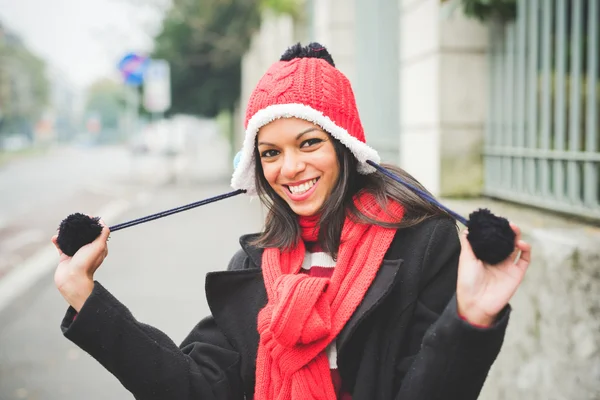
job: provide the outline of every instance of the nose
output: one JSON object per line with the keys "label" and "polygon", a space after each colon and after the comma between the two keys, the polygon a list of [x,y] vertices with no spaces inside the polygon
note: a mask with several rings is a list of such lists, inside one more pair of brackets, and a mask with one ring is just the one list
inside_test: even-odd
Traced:
{"label": "nose", "polygon": [[294,152],[285,152],[283,159],[283,164],[281,170],[281,175],[285,178],[291,180],[295,178],[300,173],[306,168],[305,164],[302,160],[302,156]]}

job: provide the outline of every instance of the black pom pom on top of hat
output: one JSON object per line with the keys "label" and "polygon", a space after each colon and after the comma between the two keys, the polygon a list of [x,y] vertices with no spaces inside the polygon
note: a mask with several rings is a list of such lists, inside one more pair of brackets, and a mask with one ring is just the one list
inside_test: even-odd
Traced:
{"label": "black pom pom on top of hat", "polygon": [[102,230],[102,226],[99,222],[100,217],[90,217],[81,213],[75,213],[70,215],[61,222],[58,231],[57,243],[63,253],[69,256],[73,256],[81,247],[94,241],[100,234]]}
{"label": "black pom pom on top of hat", "polygon": [[288,48],[281,57],[279,61],[290,61],[297,58],[318,58],[324,60],[334,67],[336,66],[331,55],[324,46],[316,42],[312,42],[306,46],[303,46],[299,43],[296,44]]}
{"label": "black pom pom on top of hat", "polygon": [[506,259],[515,250],[515,240],[516,236],[507,219],[494,215],[487,209],[479,209],[469,215],[469,219],[466,225],[468,229],[467,238],[477,258],[491,265],[495,265]]}

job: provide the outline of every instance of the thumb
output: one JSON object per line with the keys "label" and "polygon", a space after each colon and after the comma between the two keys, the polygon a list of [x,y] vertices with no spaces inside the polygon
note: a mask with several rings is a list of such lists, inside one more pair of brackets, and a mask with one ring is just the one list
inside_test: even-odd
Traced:
{"label": "thumb", "polygon": [[102,227],[102,232],[101,230],[100,238],[105,242],[107,241],[110,234],[110,230],[109,228],[101,218],[99,221],[99,222]]}
{"label": "thumb", "polygon": [[467,238],[468,233],[468,229],[465,229],[460,235],[460,241],[461,247],[460,260],[469,261],[476,261],[477,259]]}
{"label": "thumb", "polygon": [[51,241],[57,250],[59,255],[59,256],[63,256],[64,254],[62,250],[60,248],[57,242],[58,236],[59,235],[54,235],[53,237],[52,235]]}

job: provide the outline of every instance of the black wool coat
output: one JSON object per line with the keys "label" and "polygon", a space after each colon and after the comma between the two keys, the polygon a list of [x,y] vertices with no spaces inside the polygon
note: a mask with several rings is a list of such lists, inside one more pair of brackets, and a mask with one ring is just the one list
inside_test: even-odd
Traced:
{"label": "black wool coat", "polygon": [[[455,224],[447,219],[435,218],[410,228],[398,230],[392,243],[368,292],[337,339],[338,368],[345,388],[355,400],[472,400],[477,399],[490,368],[501,348],[510,312],[509,305],[502,311],[494,325],[488,328],[476,328],[458,317],[455,293],[460,245]],[[252,235],[240,238],[242,249],[234,255],[227,271],[209,273],[206,278],[206,294],[212,315],[200,321],[179,347],[158,329],[137,321],[125,306],[110,294],[100,283],[96,282],[92,293],[74,320],[75,310],[69,307],[61,326],[64,335],[100,362],[139,400],[241,400],[254,394],[255,364],[258,345],[257,315],[266,303],[267,297],[260,267],[262,250],[249,245]]]}

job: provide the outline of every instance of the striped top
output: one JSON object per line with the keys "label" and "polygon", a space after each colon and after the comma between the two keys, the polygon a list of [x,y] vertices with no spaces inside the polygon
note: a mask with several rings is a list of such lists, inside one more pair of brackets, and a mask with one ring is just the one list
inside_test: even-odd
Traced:
{"label": "striped top", "polygon": [[[335,261],[331,256],[324,252],[317,242],[305,242],[306,251],[303,263],[301,268],[301,272],[315,277],[322,277],[329,278],[332,276],[335,265]],[[342,385],[341,378],[337,366],[337,347],[335,341],[327,347],[326,351],[328,356],[331,372],[332,380],[337,396],[337,400],[351,400],[351,395],[347,393],[342,393]]]}
{"label": "striped top", "polygon": [[[308,274],[309,276],[331,278],[335,265],[335,260],[321,249],[317,242],[305,242],[306,251],[300,273]],[[342,381],[337,366],[337,349],[336,342],[332,342],[326,349],[330,367],[332,380],[338,400],[352,400],[351,394],[342,392]]]}

